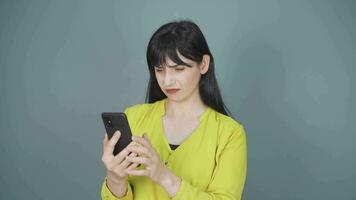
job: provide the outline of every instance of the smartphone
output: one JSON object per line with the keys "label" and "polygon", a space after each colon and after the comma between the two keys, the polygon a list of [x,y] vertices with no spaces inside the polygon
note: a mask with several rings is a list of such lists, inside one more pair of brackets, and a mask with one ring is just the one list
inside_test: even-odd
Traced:
{"label": "smartphone", "polygon": [[107,135],[108,133],[109,140],[118,129],[121,133],[121,135],[119,140],[115,146],[113,153],[114,156],[118,154],[121,151],[128,145],[131,143],[132,139],[132,133],[125,113],[121,112],[103,112],[101,116],[106,130]]}

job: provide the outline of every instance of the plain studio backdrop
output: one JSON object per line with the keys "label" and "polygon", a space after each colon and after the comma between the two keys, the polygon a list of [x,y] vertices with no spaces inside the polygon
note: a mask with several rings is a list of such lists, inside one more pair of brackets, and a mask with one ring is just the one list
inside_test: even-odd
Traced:
{"label": "plain studio backdrop", "polygon": [[145,52],[150,37],[160,25],[176,19],[191,19],[199,25],[205,35],[215,60],[216,72],[224,100],[236,119],[245,126],[248,145],[248,173],[243,196],[243,200],[303,200],[328,199],[349,200],[356,199],[356,161],[355,157],[356,135],[356,89],[356,1],[308,1],[252,0],[218,1],[125,1],[121,0],[101,1],[54,1],[7,0],[0,2],[0,184],[0,199],[29,199],[37,200],[60,199],[99,199],[101,186],[105,173],[101,160],[104,129],[100,116],[102,111],[121,111],[127,106],[144,102],[148,76]]}

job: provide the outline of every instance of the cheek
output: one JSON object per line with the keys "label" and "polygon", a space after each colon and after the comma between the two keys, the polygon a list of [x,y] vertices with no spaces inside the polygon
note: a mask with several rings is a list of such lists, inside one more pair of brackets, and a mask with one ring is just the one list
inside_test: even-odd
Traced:
{"label": "cheek", "polygon": [[200,75],[199,73],[188,73],[186,74],[185,74],[180,77],[181,83],[183,83],[185,87],[193,88],[191,87],[194,86],[199,83]]}
{"label": "cheek", "polygon": [[161,75],[156,73],[155,75],[156,77],[157,83],[158,81],[159,86],[161,86],[162,82],[163,79]]}

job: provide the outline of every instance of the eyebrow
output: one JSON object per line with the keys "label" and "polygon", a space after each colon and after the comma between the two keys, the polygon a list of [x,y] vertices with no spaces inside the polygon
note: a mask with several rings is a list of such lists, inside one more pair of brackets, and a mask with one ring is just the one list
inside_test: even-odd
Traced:
{"label": "eyebrow", "polygon": [[[175,65],[170,65],[172,66],[168,65],[167,66],[167,67],[172,68],[174,68],[180,65],[177,64]],[[163,67],[157,66],[154,67],[157,68],[161,68]]]}
{"label": "eyebrow", "polygon": [[168,67],[173,68],[179,66],[178,64],[170,66],[168,64]]}

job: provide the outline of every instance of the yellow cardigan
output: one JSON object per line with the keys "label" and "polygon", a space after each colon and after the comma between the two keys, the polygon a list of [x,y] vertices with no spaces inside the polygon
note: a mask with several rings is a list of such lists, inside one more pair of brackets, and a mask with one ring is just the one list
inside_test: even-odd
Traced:
{"label": "yellow cardigan", "polygon": [[[179,190],[173,198],[169,198],[167,192],[159,185],[153,182],[148,177],[128,175],[128,190],[125,196],[121,198],[117,198],[111,193],[106,184],[106,176],[102,184],[101,195],[102,199],[109,200],[166,200],[170,199],[177,200],[234,200],[241,199],[247,172],[247,150],[246,137],[244,128],[241,124],[229,117],[220,113],[209,107],[200,117],[200,123],[196,129],[181,143],[179,147],[172,151],[164,134],[162,122],[162,117],[165,113],[165,102],[167,98],[153,103],[139,104],[126,108],[124,112],[126,113],[133,135],[138,136],[142,136],[145,131],[148,135],[153,146],[166,166],[178,176],[182,179]],[[145,167],[141,166],[138,169]]]}

